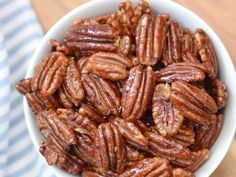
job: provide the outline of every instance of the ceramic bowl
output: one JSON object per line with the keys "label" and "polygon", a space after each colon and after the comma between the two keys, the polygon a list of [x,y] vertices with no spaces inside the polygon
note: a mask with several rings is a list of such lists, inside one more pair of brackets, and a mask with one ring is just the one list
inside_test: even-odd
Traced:
{"label": "ceramic bowl", "polygon": [[[222,42],[210,26],[195,14],[186,8],[172,1],[166,0],[147,0],[155,13],[169,13],[171,17],[179,21],[182,26],[187,27],[194,31],[197,28],[203,28],[209,36],[214,46],[217,56],[219,64],[219,75],[221,80],[226,84],[228,93],[229,95],[228,102],[224,110],[224,114],[225,118],[222,130],[216,142],[210,152],[210,157],[204,165],[195,173],[197,177],[201,177],[210,176],[222,161],[228,150],[234,135],[236,125],[236,121],[235,117],[236,113],[236,76],[234,66],[228,53]],[[31,77],[34,73],[34,69],[37,63],[41,62],[42,58],[49,53],[49,41],[51,38],[59,40],[63,40],[64,34],[73,23],[73,21],[79,18],[87,18],[87,17],[105,14],[116,11],[121,0],[94,0],[80,6],[71,11],[57,22],[47,33],[42,40],[36,51],[28,68],[26,77]],[[37,151],[42,138],[38,130],[36,129],[34,116],[30,110],[25,99],[24,100],[24,110],[26,122],[31,137]],[[50,167],[58,177],[71,177],[73,176],[55,167]],[[134,4],[139,0],[133,0]]]}

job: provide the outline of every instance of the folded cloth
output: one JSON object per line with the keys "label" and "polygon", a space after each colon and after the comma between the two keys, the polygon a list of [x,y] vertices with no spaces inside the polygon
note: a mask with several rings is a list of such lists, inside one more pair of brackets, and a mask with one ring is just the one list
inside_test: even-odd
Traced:
{"label": "folded cloth", "polygon": [[31,177],[43,177],[54,176],[44,161],[44,160],[34,147],[28,133],[24,118],[22,97],[15,91],[14,84],[23,78],[24,78],[29,62],[43,34],[42,30],[32,9],[30,2],[27,0],[0,0],[0,177],[18,177],[22,176]]}

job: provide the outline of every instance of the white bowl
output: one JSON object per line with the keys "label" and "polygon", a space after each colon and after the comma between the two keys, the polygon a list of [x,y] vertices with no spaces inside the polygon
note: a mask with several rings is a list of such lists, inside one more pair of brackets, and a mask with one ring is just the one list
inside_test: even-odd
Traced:
{"label": "white bowl", "polygon": [[[184,26],[194,30],[197,28],[203,28],[211,39],[218,57],[220,72],[220,79],[227,85],[227,89],[229,96],[227,105],[224,110],[224,114],[225,118],[223,127],[219,137],[211,150],[211,154],[208,160],[196,173],[196,177],[201,177],[210,176],[223,159],[227,152],[234,135],[236,125],[236,121],[235,117],[236,113],[236,76],[234,66],[228,53],[222,42],[213,30],[200,18],[192,12],[184,7],[172,1],[162,0],[148,0],[154,12],[161,13],[168,13],[177,20]],[[80,6],[70,12],[56,23],[43,38],[34,55],[28,69],[26,77],[34,76],[34,68],[37,63],[41,62],[42,58],[49,53],[49,40],[52,38],[60,40],[63,40],[64,34],[73,23],[73,21],[79,18],[86,18],[92,16],[104,14],[116,11],[121,0],[94,0]],[[36,129],[34,116],[33,116],[25,99],[24,100],[24,112],[28,129],[33,142],[37,150],[39,149],[39,144],[42,138],[38,130]],[[50,167],[58,177],[71,177],[73,176],[55,167]],[[133,0],[136,4],[138,0]]]}

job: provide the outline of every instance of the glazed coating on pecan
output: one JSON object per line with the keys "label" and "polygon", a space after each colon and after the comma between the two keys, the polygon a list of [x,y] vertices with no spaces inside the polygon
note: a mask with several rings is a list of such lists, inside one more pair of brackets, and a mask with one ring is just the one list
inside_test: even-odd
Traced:
{"label": "glazed coating on pecan", "polygon": [[51,52],[37,65],[33,76],[22,80],[15,84],[16,90],[25,97],[31,110],[34,114],[37,127],[43,138],[39,150],[49,165],[56,166],[72,174],[78,174],[87,177],[154,177],[158,176],[175,177],[194,177],[194,172],[198,170],[210,156],[210,150],[219,135],[224,122],[223,109],[227,103],[227,92],[225,84],[217,77],[218,69],[217,57],[210,39],[202,29],[198,29],[194,32],[184,27],[169,14],[152,14],[151,8],[145,0],[140,0],[136,6],[129,0],[120,4],[116,12],[76,20],[66,32],[63,41],[50,40]]}

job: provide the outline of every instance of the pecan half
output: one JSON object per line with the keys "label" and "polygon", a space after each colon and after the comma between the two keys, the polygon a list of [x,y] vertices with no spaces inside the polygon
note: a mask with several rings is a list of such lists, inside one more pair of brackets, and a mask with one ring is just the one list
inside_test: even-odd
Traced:
{"label": "pecan half", "polygon": [[187,82],[191,82],[202,81],[205,79],[205,75],[202,69],[199,68],[202,68],[201,64],[178,63],[174,63],[172,64],[167,66],[159,71],[156,71],[155,76],[157,82],[166,82],[170,83],[177,80],[183,80]]}
{"label": "pecan half", "polygon": [[153,91],[154,85],[154,80],[152,68],[148,66],[149,67],[143,67],[139,65],[130,70],[129,76],[123,88],[122,93],[122,97],[121,101],[122,107],[122,117],[129,121],[135,121],[141,118],[148,107],[150,103],[150,99]]}
{"label": "pecan half", "polygon": [[81,104],[79,111],[79,112],[81,115],[89,117],[92,121],[93,120],[98,123],[102,123],[106,122],[105,118],[102,117],[101,113],[98,112],[93,106],[86,104]]}
{"label": "pecan half", "polygon": [[113,80],[113,81],[126,79],[128,77],[128,73],[127,68],[131,67],[132,65],[131,61],[127,58],[114,53],[110,53],[100,52],[91,56],[88,61],[86,67],[89,72],[94,74],[105,79]]}
{"label": "pecan half", "polygon": [[[85,95],[84,92],[81,80],[80,79],[80,74],[75,62],[73,59],[70,59],[69,62],[64,80],[62,86],[62,90],[61,92],[64,93],[63,95],[65,95],[66,99],[61,98],[63,104],[64,100],[66,100],[71,103],[72,103],[76,106],[79,106],[80,103],[83,99]],[[61,93],[59,92],[59,95],[62,95]],[[63,105],[66,107],[67,104]]]}
{"label": "pecan half", "polygon": [[210,78],[216,78],[218,71],[218,64],[214,49],[213,48],[212,44],[209,38],[205,32],[201,29],[197,29],[195,33],[195,41],[198,52],[200,56],[200,58],[202,62],[206,67]]}
{"label": "pecan half", "polygon": [[102,123],[98,128],[97,134],[96,137],[96,147],[98,151],[97,158],[98,167],[99,167],[105,170],[105,171],[109,171],[110,170],[118,173],[122,173],[124,171],[125,155],[125,151],[124,140],[117,127],[110,123]]}
{"label": "pecan half", "polygon": [[81,74],[84,73],[88,73],[86,66],[88,61],[88,57],[84,57],[80,58],[77,62],[77,66]]}
{"label": "pecan half", "polygon": [[126,145],[126,159],[127,163],[126,161],[126,166],[130,166],[129,167],[134,165],[139,161],[144,159],[145,157],[144,155],[139,152],[139,151],[128,145]]}
{"label": "pecan half", "polygon": [[184,167],[188,170],[192,171],[196,171],[209,157],[209,150],[207,149],[203,149],[196,152],[193,152],[193,160],[192,164],[186,167]]}
{"label": "pecan half", "polygon": [[129,36],[124,36],[119,40],[119,44],[117,49],[117,53],[122,55],[124,56],[128,56],[131,52],[131,40]]}
{"label": "pecan half", "polygon": [[82,177],[114,177],[118,176],[118,174],[111,171],[105,171],[101,172],[101,170],[97,168],[94,168],[90,169],[84,169],[82,173]]}
{"label": "pecan half", "polygon": [[171,136],[177,133],[178,130],[182,124],[184,118],[183,117],[179,111],[169,100],[171,92],[171,87],[167,84],[158,84],[155,88],[154,94],[152,100],[152,113],[153,119],[156,125],[156,128],[161,135],[164,136]]}
{"label": "pecan half", "polygon": [[177,21],[171,20],[173,21],[170,21],[169,27],[167,31],[167,40],[166,47],[163,53],[163,57],[162,61],[165,66],[166,66],[175,62],[181,62],[182,58],[182,44],[183,34],[181,26],[179,25]]}
{"label": "pecan half", "polygon": [[191,172],[181,168],[174,168],[172,172],[172,177],[195,177],[195,175]]}
{"label": "pecan half", "polygon": [[207,87],[208,92],[214,99],[218,107],[218,109],[222,109],[226,104],[228,96],[226,91],[226,87],[223,82],[217,79],[211,79],[210,82],[207,82],[208,89]]}
{"label": "pecan half", "polygon": [[213,113],[216,113],[217,109],[217,106],[215,102],[212,97],[208,95],[206,91],[200,89],[184,81],[177,81],[172,83],[172,86],[171,101],[181,112],[183,116],[197,123],[201,124],[205,124],[214,119],[214,117]]}
{"label": "pecan half", "polygon": [[54,52],[50,54],[49,54],[42,62],[36,66],[35,75],[32,81],[32,90],[35,91],[39,91],[41,92],[43,96],[49,96],[55,93],[60,87],[63,81],[63,77],[65,76],[68,63],[68,58],[62,53],[58,52]]}
{"label": "pecan half", "polygon": [[147,158],[143,160],[142,160],[135,165],[129,169],[128,169],[123,173],[119,176],[122,177],[148,177],[161,176],[166,177],[171,176],[171,167],[169,164],[168,160],[159,157],[156,157],[152,158]]}
{"label": "pecan half", "polygon": [[70,55],[72,55],[72,52],[67,46],[60,42],[56,40],[52,39],[50,41],[51,52],[58,51],[56,52],[60,52],[67,56]]}
{"label": "pecan half", "polygon": [[145,14],[140,18],[139,23],[136,32],[136,55],[138,60],[140,64],[149,65],[155,65],[162,56],[166,41],[167,23],[169,16],[167,15],[158,15],[156,18],[152,19],[152,18],[149,14]]}
{"label": "pecan half", "polygon": [[[115,52],[117,48],[114,43],[114,39],[116,35],[115,30],[112,26],[106,25],[100,25],[96,24],[96,25],[75,24],[75,25],[71,27],[69,31],[65,34],[65,36],[64,40],[67,46],[72,50],[78,52],[83,56],[83,55],[96,53],[96,52],[100,51]],[[89,51],[91,52],[86,52]]]}
{"label": "pecan half", "polygon": [[203,126],[196,126],[195,129],[195,142],[191,147],[192,150],[199,150],[205,148],[210,149],[215,142],[220,133],[221,129],[223,124],[224,118],[222,114],[218,114],[215,120],[210,122],[210,123]]}
{"label": "pecan half", "polygon": [[139,129],[134,123],[125,121],[125,120],[118,117],[111,119],[112,123],[118,128],[121,134],[125,137],[127,142],[133,146],[139,149],[143,150],[147,150],[149,144],[147,140],[143,135]]}
{"label": "pecan half", "polygon": [[87,98],[92,105],[96,108],[97,108],[100,113],[106,116],[108,116],[111,114],[117,115],[119,114],[120,100],[120,95],[119,90],[116,84],[98,77],[94,75],[90,74],[82,74],[81,78],[85,91],[87,95]]}
{"label": "pecan half", "polygon": [[156,156],[160,156],[166,158],[172,162],[173,163],[179,166],[186,166],[192,164],[192,155],[191,151],[187,148],[183,146],[175,141],[169,138],[164,137],[155,133],[150,132],[146,132],[146,135],[149,141],[150,146],[150,153]]}
{"label": "pecan half", "polygon": [[24,95],[28,93],[31,93],[32,91],[31,87],[32,83],[32,78],[26,78],[28,79],[24,79],[16,83],[15,86],[16,90],[21,94]]}

